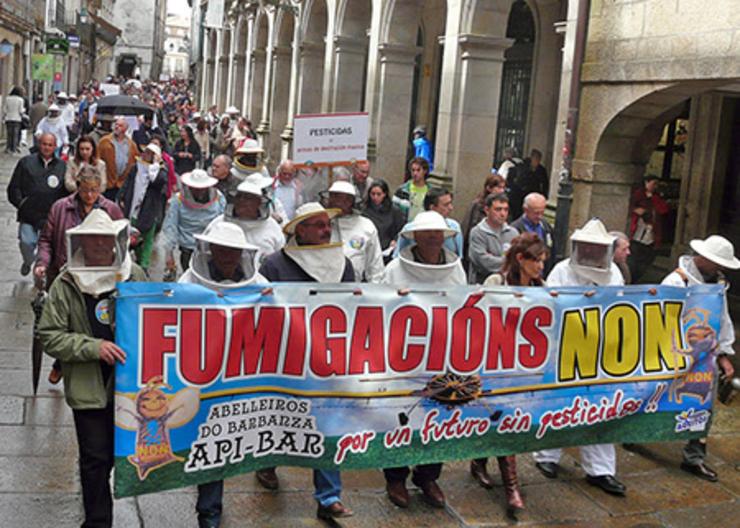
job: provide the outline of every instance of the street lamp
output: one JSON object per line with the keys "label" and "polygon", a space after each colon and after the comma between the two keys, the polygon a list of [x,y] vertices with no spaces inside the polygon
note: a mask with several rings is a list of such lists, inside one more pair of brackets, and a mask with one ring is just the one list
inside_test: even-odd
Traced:
{"label": "street lamp", "polygon": [[80,23],[84,25],[88,23],[88,13],[87,8],[83,6],[80,10],[79,15],[79,19]]}

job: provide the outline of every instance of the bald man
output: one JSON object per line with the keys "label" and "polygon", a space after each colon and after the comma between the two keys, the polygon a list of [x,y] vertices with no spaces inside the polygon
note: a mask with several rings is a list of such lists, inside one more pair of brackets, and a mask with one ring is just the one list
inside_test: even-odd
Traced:
{"label": "bald man", "polygon": [[116,117],[113,126],[113,132],[102,137],[98,146],[98,155],[106,163],[107,188],[103,195],[109,199],[115,201],[128,173],[135,166],[138,149],[135,143],[127,134],[128,124],[124,117]]}
{"label": "bald man", "polygon": [[549,255],[543,272],[543,276],[547,276],[549,272],[555,264],[554,260],[553,229],[544,217],[546,209],[547,201],[546,197],[539,193],[534,192],[526,195],[523,201],[523,214],[509,225],[521,233],[532,232],[538,235],[545,243],[549,251]]}
{"label": "bald man", "polygon": [[370,163],[364,159],[360,161],[356,162],[352,168],[352,183],[354,184],[357,191],[357,195],[363,201],[367,198],[367,194],[370,187],[374,180],[370,175]]}

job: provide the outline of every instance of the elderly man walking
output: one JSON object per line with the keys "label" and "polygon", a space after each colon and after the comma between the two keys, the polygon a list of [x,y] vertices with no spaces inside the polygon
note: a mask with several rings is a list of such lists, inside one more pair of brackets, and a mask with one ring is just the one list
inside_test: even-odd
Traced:
{"label": "elderly man walking", "polygon": [[21,274],[25,276],[29,273],[36,256],[36,249],[40,231],[43,227],[53,203],[68,194],[63,184],[66,167],[64,162],[55,156],[56,138],[52,133],[44,133],[39,138],[39,149],[37,153],[28,155],[19,159],[7,188],[8,201],[17,209],[17,219],[19,223],[18,235],[20,249],[23,260]]}
{"label": "elderly man walking", "polygon": [[[269,282],[308,282],[329,283],[352,282],[356,279],[351,261],[344,256],[341,243],[331,243],[332,221],[341,211],[334,209],[327,209],[315,202],[310,202],[297,209],[295,218],[283,228],[289,241],[283,249],[269,256],[260,268],[260,272]],[[313,475],[315,490],[314,496],[318,504],[317,517],[324,520],[332,521],[336,518],[353,516],[353,512],[342,504],[340,471],[331,470],[314,470]],[[267,468],[257,472],[256,476],[261,484],[269,489],[278,489],[278,479],[274,468]]]}
{"label": "elderly man walking", "polygon": [[127,136],[128,124],[125,119],[120,117],[115,120],[112,133],[102,137],[98,146],[99,157],[106,163],[106,190],[103,195],[109,199],[115,201],[125,181],[127,175],[136,164],[136,157],[139,151],[134,141]]}

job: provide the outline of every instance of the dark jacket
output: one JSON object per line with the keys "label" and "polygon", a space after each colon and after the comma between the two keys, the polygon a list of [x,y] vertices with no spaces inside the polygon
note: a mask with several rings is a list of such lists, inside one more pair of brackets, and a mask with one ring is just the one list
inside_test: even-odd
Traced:
{"label": "dark jacket", "polygon": [[[553,229],[547,221],[543,219],[540,221],[540,225],[544,233],[544,241],[549,251],[549,255],[544,267],[543,276],[546,277],[549,273],[554,265],[555,252],[554,243],[554,236]],[[510,226],[516,229],[521,234],[528,232],[534,232],[539,235],[541,235],[534,230],[529,229],[525,223],[525,216],[522,214],[517,220],[510,224]]]}
{"label": "dark jacket", "polygon": [[[146,232],[155,225],[162,222],[164,214],[166,186],[167,182],[167,168],[163,163],[157,177],[148,186],[136,221],[132,221],[132,225],[142,233]],[[136,164],[128,173],[123,186],[117,199],[125,217],[131,219],[131,209],[134,191],[134,187],[137,171]]]}
{"label": "dark jacket", "polygon": [[[66,240],[66,230],[82,223],[83,219],[80,209],[80,203],[77,192],[55,202],[51,208],[45,225],[38,240],[36,266],[41,265],[47,267],[46,276],[47,286],[50,286],[54,279],[59,273],[67,259]],[[93,209],[99,208],[105,211],[112,220],[118,220],[123,218],[123,213],[117,204],[101,195],[93,206]]]}
{"label": "dark jacket", "polygon": [[383,250],[387,249],[391,241],[396,239],[406,222],[406,216],[397,205],[391,203],[390,200],[387,200],[378,207],[370,202],[364,209],[362,214],[373,222],[378,232],[379,241]]}
{"label": "dark jacket", "polygon": [[[181,140],[176,143],[172,156],[174,161],[176,171],[179,176],[192,171],[197,167],[197,163],[201,158],[201,150],[196,141],[191,141],[189,145],[186,147],[183,141]],[[182,152],[186,152],[192,154],[193,158],[186,157],[182,158],[178,155]]]}
{"label": "dark jacket", "polygon": [[[296,262],[286,255],[284,251],[280,250],[268,256],[259,269],[259,273],[265,277],[269,282],[316,282],[316,280],[305,272]],[[345,256],[345,267],[341,282],[355,282],[355,277],[354,269],[349,259]]]}
{"label": "dark jacket", "polygon": [[510,208],[511,218],[517,219],[523,213],[523,200],[529,194],[535,192],[541,194],[547,198],[549,191],[549,181],[547,171],[541,164],[536,168],[532,170],[531,161],[528,157],[523,163],[517,165],[515,170],[510,169],[507,180],[509,190]]}
{"label": "dark jacket", "polygon": [[160,127],[154,127],[148,128],[142,125],[132,134],[132,138],[141,153],[144,149],[151,141],[153,137],[159,137],[163,144],[162,146],[163,150],[168,150],[168,145],[166,135]]}
{"label": "dark jacket", "polygon": [[17,210],[17,220],[22,223],[33,225],[37,230],[42,228],[53,203],[68,194],[64,184],[64,177],[66,170],[66,164],[60,159],[55,157],[45,166],[39,153],[37,153],[26,156],[18,161],[7,189],[7,196],[9,201]]}

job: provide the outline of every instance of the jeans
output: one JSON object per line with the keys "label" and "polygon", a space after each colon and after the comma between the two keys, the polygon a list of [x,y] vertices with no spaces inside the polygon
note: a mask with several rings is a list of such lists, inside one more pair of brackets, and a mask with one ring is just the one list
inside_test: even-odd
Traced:
{"label": "jeans", "polygon": [[10,121],[6,121],[7,138],[6,143],[6,151],[10,151],[13,152],[19,149],[20,139],[21,126],[21,122]]}
{"label": "jeans", "polygon": [[328,507],[335,503],[340,501],[341,485],[341,479],[340,472],[335,470],[313,470],[313,479],[315,488],[314,497],[322,507]]}
{"label": "jeans", "polygon": [[113,503],[109,481],[114,462],[113,447],[114,426],[113,422],[114,416],[113,406],[110,405],[104,409],[73,410],[73,414],[79,451],[79,467],[85,518],[82,528],[108,528],[112,526],[113,520]]}
{"label": "jeans", "polygon": [[39,231],[32,225],[20,222],[18,234],[20,251],[23,259],[23,263],[31,266],[35,260],[36,256],[36,249],[39,236]]}
{"label": "jeans", "polygon": [[198,496],[196,506],[198,517],[199,528],[215,528],[219,526],[223,507],[223,492],[224,482],[221,480],[200,485],[198,485]]}

